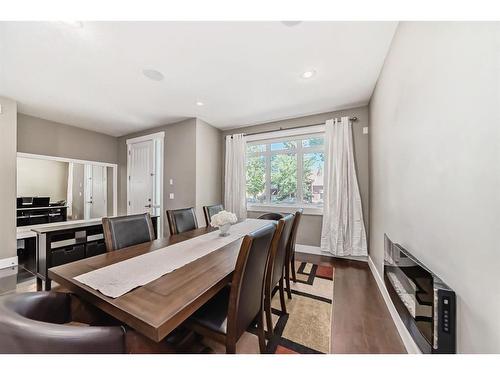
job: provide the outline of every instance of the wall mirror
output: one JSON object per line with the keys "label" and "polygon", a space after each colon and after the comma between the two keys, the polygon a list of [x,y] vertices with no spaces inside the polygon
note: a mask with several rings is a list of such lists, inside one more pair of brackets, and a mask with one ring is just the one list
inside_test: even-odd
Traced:
{"label": "wall mirror", "polygon": [[108,216],[117,216],[117,165],[103,162],[89,161],[23,153],[17,153],[17,195],[16,199],[17,211],[17,227],[69,221],[97,219]]}

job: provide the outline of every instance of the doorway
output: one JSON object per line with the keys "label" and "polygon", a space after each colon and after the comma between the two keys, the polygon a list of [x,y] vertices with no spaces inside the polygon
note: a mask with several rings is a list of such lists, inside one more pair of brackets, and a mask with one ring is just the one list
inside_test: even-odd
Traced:
{"label": "doorway", "polygon": [[107,171],[105,166],[85,164],[84,175],[85,186],[84,189],[84,203],[84,219],[87,220],[95,218],[101,218],[107,216]]}
{"label": "doorway", "polygon": [[127,140],[127,215],[146,213],[150,213],[151,216],[157,216],[158,220],[157,229],[158,237],[161,238],[163,233],[163,158],[164,132],[160,132],[149,135],[130,139]]}

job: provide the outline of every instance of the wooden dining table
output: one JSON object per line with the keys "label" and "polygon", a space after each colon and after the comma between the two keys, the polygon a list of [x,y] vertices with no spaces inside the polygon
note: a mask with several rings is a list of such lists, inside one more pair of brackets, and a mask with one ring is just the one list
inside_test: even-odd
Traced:
{"label": "wooden dining table", "polygon": [[50,278],[79,297],[84,301],[93,305],[155,342],[159,342],[163,339],[219,291],[230,282],[234,270],[242,239],[236,240],[143,286],[137,288],[117,298],[108,297],[88,286],[75,280],[76,277],[85,273],[184,241],[214,231],[210,226],[126,248],[52,268],[48,270]]}

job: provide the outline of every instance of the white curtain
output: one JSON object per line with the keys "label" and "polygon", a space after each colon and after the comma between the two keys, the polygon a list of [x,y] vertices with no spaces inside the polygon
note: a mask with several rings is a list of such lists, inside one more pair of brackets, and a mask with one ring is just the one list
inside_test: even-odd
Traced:
{"label": "white curtain", "polygon": [[244,219],[247,217],[246,204],[246,141],[243,134],[236,134],[226,137],[225,177],[225,187],[224,206],[226,211],[232,212],[240,219]]}
{"label": "white curtain", "polygon": [[363,220],[361,200],[357,178],[353,150],[352,125],[348,117],[342,117],[341,121],[331,120],[326,121],[325,138],[325,172],[324,195],[324,208],[321,241],[321,249],[337,256],[367,256],[367,247],[365,227]]}

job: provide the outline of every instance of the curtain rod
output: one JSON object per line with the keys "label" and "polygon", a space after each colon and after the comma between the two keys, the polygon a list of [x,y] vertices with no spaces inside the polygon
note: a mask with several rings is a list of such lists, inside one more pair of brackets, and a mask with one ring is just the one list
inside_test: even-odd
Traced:
{"label": "curtain rod", "polygon": [[[285,128],[281,127],[279,129],[269,130],[257,132],[248,133],[244,133],[242,134],[246,136],[253,135],[262,134],[274,132],[284,130],[296,129],[301,128],[305,128],[315,126],[323,125],[326,123],[318,123],[320,124],[300,125],[302,126],[289,127]],[[356,117],[350,117],[349,120],[354,122],[358,120],[358,118]],[[341,118],[334,118],[337,120],[341,120]]]}

